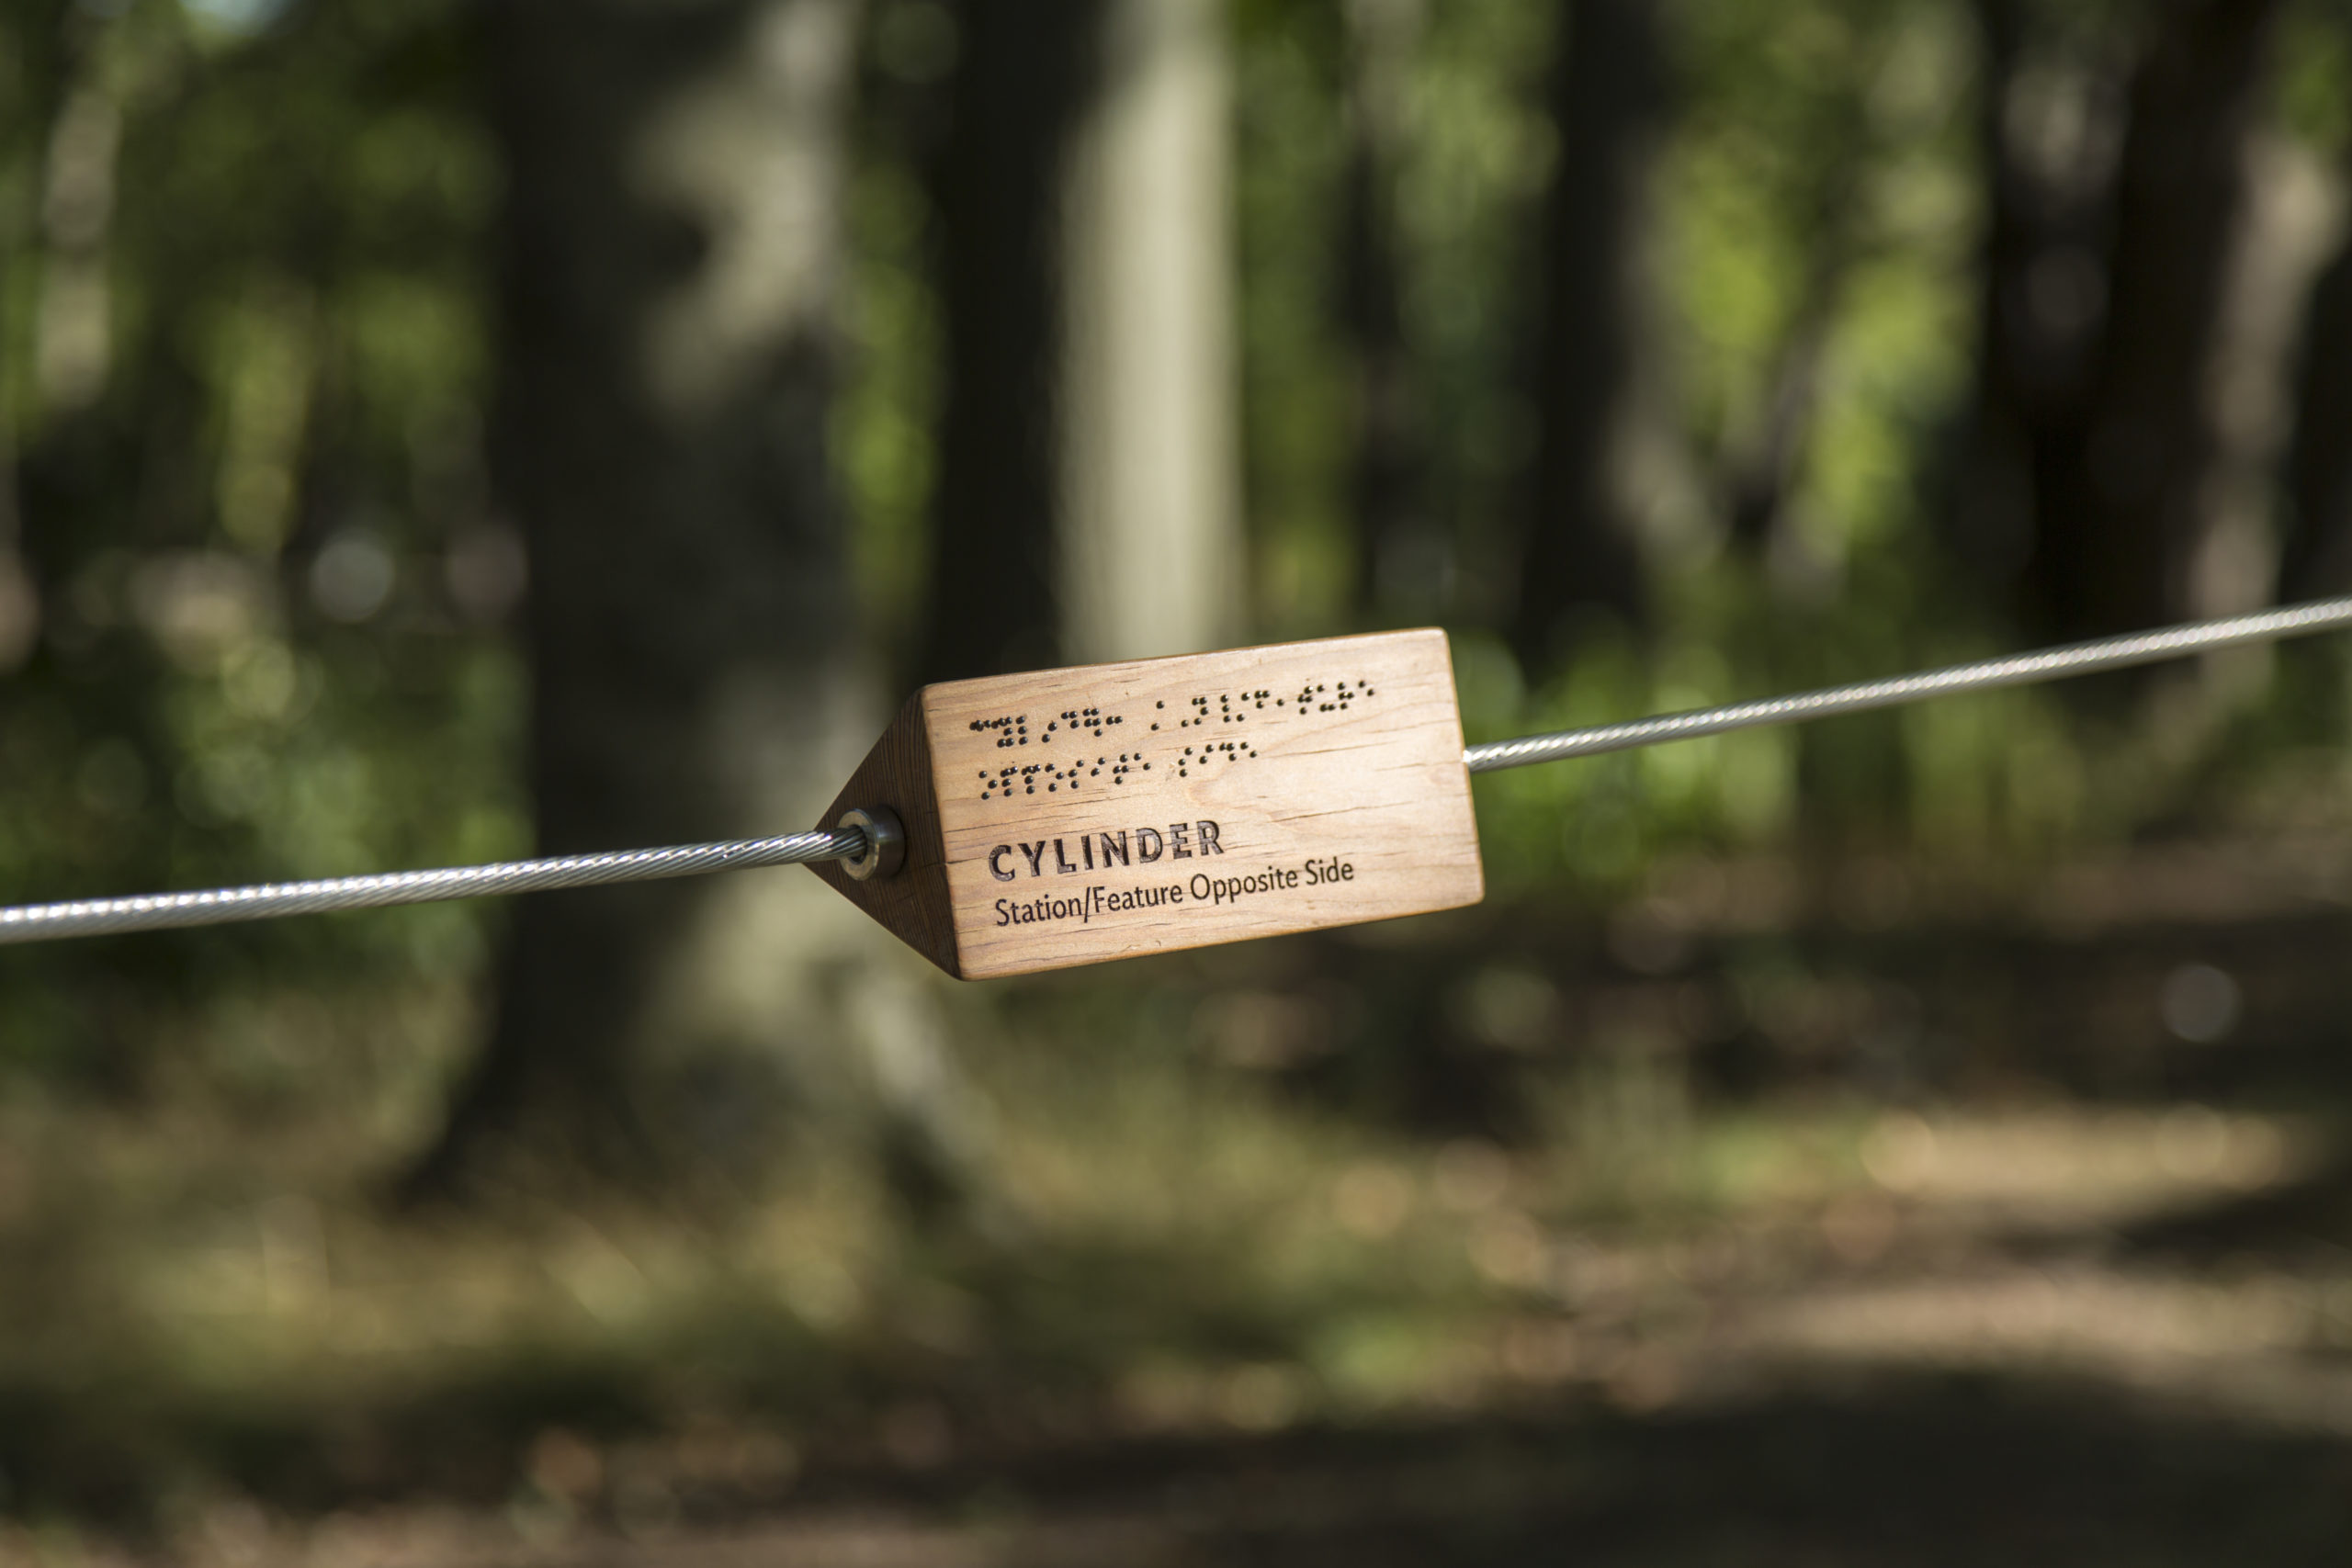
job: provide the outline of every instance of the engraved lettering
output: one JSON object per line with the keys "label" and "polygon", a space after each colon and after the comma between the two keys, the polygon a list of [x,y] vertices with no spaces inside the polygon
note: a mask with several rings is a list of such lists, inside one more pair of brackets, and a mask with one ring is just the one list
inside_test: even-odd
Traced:
{"label": "engraved lettering", "polygon": [[1034,846],[1025,842],[1019,845],[1021,852],[1027,860],[1032,876],[1042,875],[1041,862],[1046,844],[1043,840]]}
{"label": "engraved lettering", "polygon": [[1189,847],[1188,836],[1190,831],[1188,824],[1177,823],[1169,826],[1171,858],[1193,858],[1193,852]]}
{"label": "engraved lettering", "polygon": [[1210,820],[1201,820],[1195,824],[1200,840],[1202,855],[1213,853],[1221,855],[1225,852],[1219,841],[1219,824]]}
{"label": "engraved lettering", "polygon": [[1057,838],[1052,840],[1057,874],[1073,874],[1080,868],[1069,860],[1065,852],[1063,840]]}
{"label": "engraved lettering", "polygon": [[1112,864],[1114,853],[1119,865],[1130,864],[1128,836],[1125,830],[1120,830],[1115,834],[1106,831],[1101,834],[1103,868],[1107,869]]}
{"label": "engraved lettering", "polygon": [[1146,827],[1136,829],[1136,858],[1144,863],[1155,862],[1161,857],[1163,843],[1161,837],[1155,829]]}
{"label": "engraved lettering", "polygon": [[992,848],[988,858],[989,868],[992,876],[998,881],[1012,881],[1017,874],[1002,866],[1001,861],[1012,852],[1012,848],[1009,843]]}
{"label": "engraved lettering", "polygon": [[1091,836],[1084,836],[1080,838],[1085,869],[1091,871],[1095,866],[1092,840]]}

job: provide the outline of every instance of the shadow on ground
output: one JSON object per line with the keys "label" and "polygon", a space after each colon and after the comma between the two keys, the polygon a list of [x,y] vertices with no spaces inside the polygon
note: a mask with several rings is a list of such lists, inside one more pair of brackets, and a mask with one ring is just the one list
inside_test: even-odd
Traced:
{"label": "shadow on ground", "polygon": [[399,1509],[336,1516],[292,1531],[230,1515],[175,1540],[168,1555],[191,1562],[701,1565],[764,1562],[882,1568],[996,1564],[1458,1564],[2337,1563],[2352,1529],[2352,1443],[2341,1435],[2285,1432],[2170,1408],[2109,1385],[1968,1376],[1870,1376],[1834,1389],[1800,1383],[1725,1394],[1698,1408],[1635,1415],[1573,1396],[1549,1408],[1250,1438],[1120,1441],[1004,1456],[968,1455],[920,1475],[819,1467],[800,1476],[790,1498],[696,1497],[659,1525],[621,1528],[602,1500],[560,1523]]}

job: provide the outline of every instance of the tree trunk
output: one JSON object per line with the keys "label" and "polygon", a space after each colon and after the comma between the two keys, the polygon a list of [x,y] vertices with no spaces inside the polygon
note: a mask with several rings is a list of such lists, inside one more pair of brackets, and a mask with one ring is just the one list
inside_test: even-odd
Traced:
{"label": "tree trunk", "polygon": [[930,615],[921,663],[923,680],[949,680],[1050,665],[1058,661],[1057,392],[1063,344],[1059,256],[1062,170],[1073,127],[1090,91],[1090,65],[1101,0],[970,0],[953,92],[952,128],[934,183],[942,224],[942,290],[946,338],[946,398],[941,430]]}
{"label": "tree trunk", "polygon": [[2339,220],[2343,236],[2312,295],[2301,335],[2301,362],[2295,397],[2294,432],[2287,466],[2289,524],[2282,546],[2278,585],[2278,597],[2287,601],[2352,592],[2352,221]]}
{"label": "tree trunk", "polygon": [[[43,421],[85,411],[103,386],[108,361],[107,256],[113,211],[119,122],[119,108],[105,86],[101,47],[113,20],[77,11],[65,0],[31,0],[0,26],[0,100],[15,122],[0,128],[0,183],[22,206],[0,219],[0,299],[13,299],[19,271],[38,283],[40,294],[28,344],[36,376],[0,375],[0,675],[11,674],[30,660],[38,646],[44,607],[25,542],[19,432],[28,423],[17,400],[21,391],[34,392],[34,411]],[[16,348],[14,321],[0,324],[0,359]]]}
{"label": "tree trunk", "polygon": [[2126,133],[2116,177],[2102,330],[2078,415],[2061,427],[2059,453],[2040,495],[2024,588],[2030,617],[2052,637],[2081,637],[2167,622],[2194,611],[2194,570],[2210,524],[2207,483],[2224,440],[2210,388],[2226,322],[2231,269],[2247,191],[2247,139],[2265,78],[2278,0],[2182,0],[2160,12],[2156,34],[2132,77]]}
{"label": "tree trunk", "polygon": [[[498,488],[523,526],[532,567],[527,630],[536,682],[529,757],[543,853],[792,831],[808,826],[878,728],[883,707],[860,666],[824,433],[834,378],[832,309],[857,15],[854,0],[508,0],[488,11],[490,76],[508,172],[503,380],[492,445]],[[932,1027],[897,947],[806,874],[791,869],[529,897],[516,907],[489,1044],[458,1093],[442,1139],[411,1174],[413,1197],[465,1187],[494,1155],[635,1181],[755,1160],[771,1140],[762,1110],[814,1094],[852,1104],[841,1084],[862,1074],[885,1100],[885,1126],[934,1150],[952,1141],[933,1114],[947,1096]]]}
{"label": "tree trunk", "polygon": [[1624,457],[1634,411],[1643,291],[1641,285],[1651,173],[1667,107],[1666,71],[1657,8],[1651,0],[1572,0],[1563,7],[1564,42],[1552,75],[1551,109],[1558,134],[1558,167],[1549,194],[1535,388],[1539,435],[1511,640],[1531,677],[1556,669],[1580,618],[1595,612],[1635,626],[1645,618],[1645,599],[1634,510],[1624,491]]}
{"label": "tree trunk", "polygon": [[1218,0],[1103,0],[1091,95],[1065,168],[1059,456],[1060,579],[1067,657],[1082,661],[1179,653],[1227,644],[1247,625],[1245,547],[1240,525],[1231,271],[1229,141],[1225,20]]}
{"label": "tree trunk", "polygon": [[1341,325],[1352,364],[1354,449],[1351,490],[1357,544],[1354,596],[1360,619],[1376,625],[1391,608],[1424,598],[1406,579],[1414,569],[1416,532],[1426,526],[1426,449],[1404,327],[1396,195],[1408,73],[1422,21],[1421,0],[1354,0],[1347,6],[1349,76],[1347,101],[1348,146],[1340,260]]}
{"label": "tree trunk", "polygon": [[2104,310],[2106,274],[2100,245],[2111,175],[2103,156],[2112,109],[2103,78],[2085,67],[2065,74],[2045,64],[2040,74],[2046,96],[2068,86],[2074,122],[2092,128],[2075,148],[2053,148],[2035,133],[2023,93],[2034,49],[2022,0],[1974,0],[1981,50],[1976,135],[1988,209],[1977,262],[1981,297],[1974,401],[1949,519],[1953,552],[2001,596],[2023,607],[2022,574],[2042,528],[2084,398],[2089,364]]}
{"label": "tree trunk", "polygon": [[1227,112],[1222,7],[1213,0],[970,0],[956,91],[956,130],[941,169],[949,393],[942,434],[930,633],[922,664],[930,679],[1196,649],[1226,643],[1245,625],[1232,358]]}

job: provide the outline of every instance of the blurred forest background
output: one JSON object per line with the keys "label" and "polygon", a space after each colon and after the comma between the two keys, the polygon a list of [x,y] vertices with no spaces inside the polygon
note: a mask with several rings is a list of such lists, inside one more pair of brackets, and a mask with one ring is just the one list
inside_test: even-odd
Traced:
{"label": "blurred forest background", "polygon": [[[2308,0],[11,0],[0,9],[0,900],[12,902],[694,840],[808,826],[912,683],[1049,664],[1427,623],[1449,629],[1472,740],[1695,705],[2352,589],[2352,6]],[[2316,645],[1482,778],[1485,908],[1008,985],[952,988],[799,871],[0,951],[0,1562],[1085,1561],[2144,1562],[2333,1560],[2352,1527],[2352,778],[2344,649]]]}

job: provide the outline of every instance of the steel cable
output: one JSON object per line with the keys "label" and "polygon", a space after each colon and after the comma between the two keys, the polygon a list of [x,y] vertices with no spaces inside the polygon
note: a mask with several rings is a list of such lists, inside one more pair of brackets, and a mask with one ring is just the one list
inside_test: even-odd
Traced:
{"label": "steel cable", "polygon": [[1527,737],[1468,747],[1464,757],[1467,769],[1476,773],[1622,750],[1771,724],[1802,722],[1951,694],[2041,682],[2133,666],[2225,648],[2352,627],[2352,596],[2211,621],[2109,637],[1922,672],[1582,729]]}
{"label": "steel cable", "polygon": [[754,867],[851,859],[865,852],[865,834],[853,828],[767,838],[330,879],[64,902],[0,908],[0,944],[84,935],[222,923],[285,916],[667,878]]}
{"label": "steel cable", "polygon": [[[765,866],[857,859],[868,851],[866,834],[848,827],[777,837],[310,881],[0,908],[0,944],[657,879]],[[1603,753],[1770,724],[1799,722],[1946,695],[2092,673],[2235,646],[2352,627],[2352,597],[2345,597],[1801,694],[1469,747],[1463,760],[1473,774]]]}

